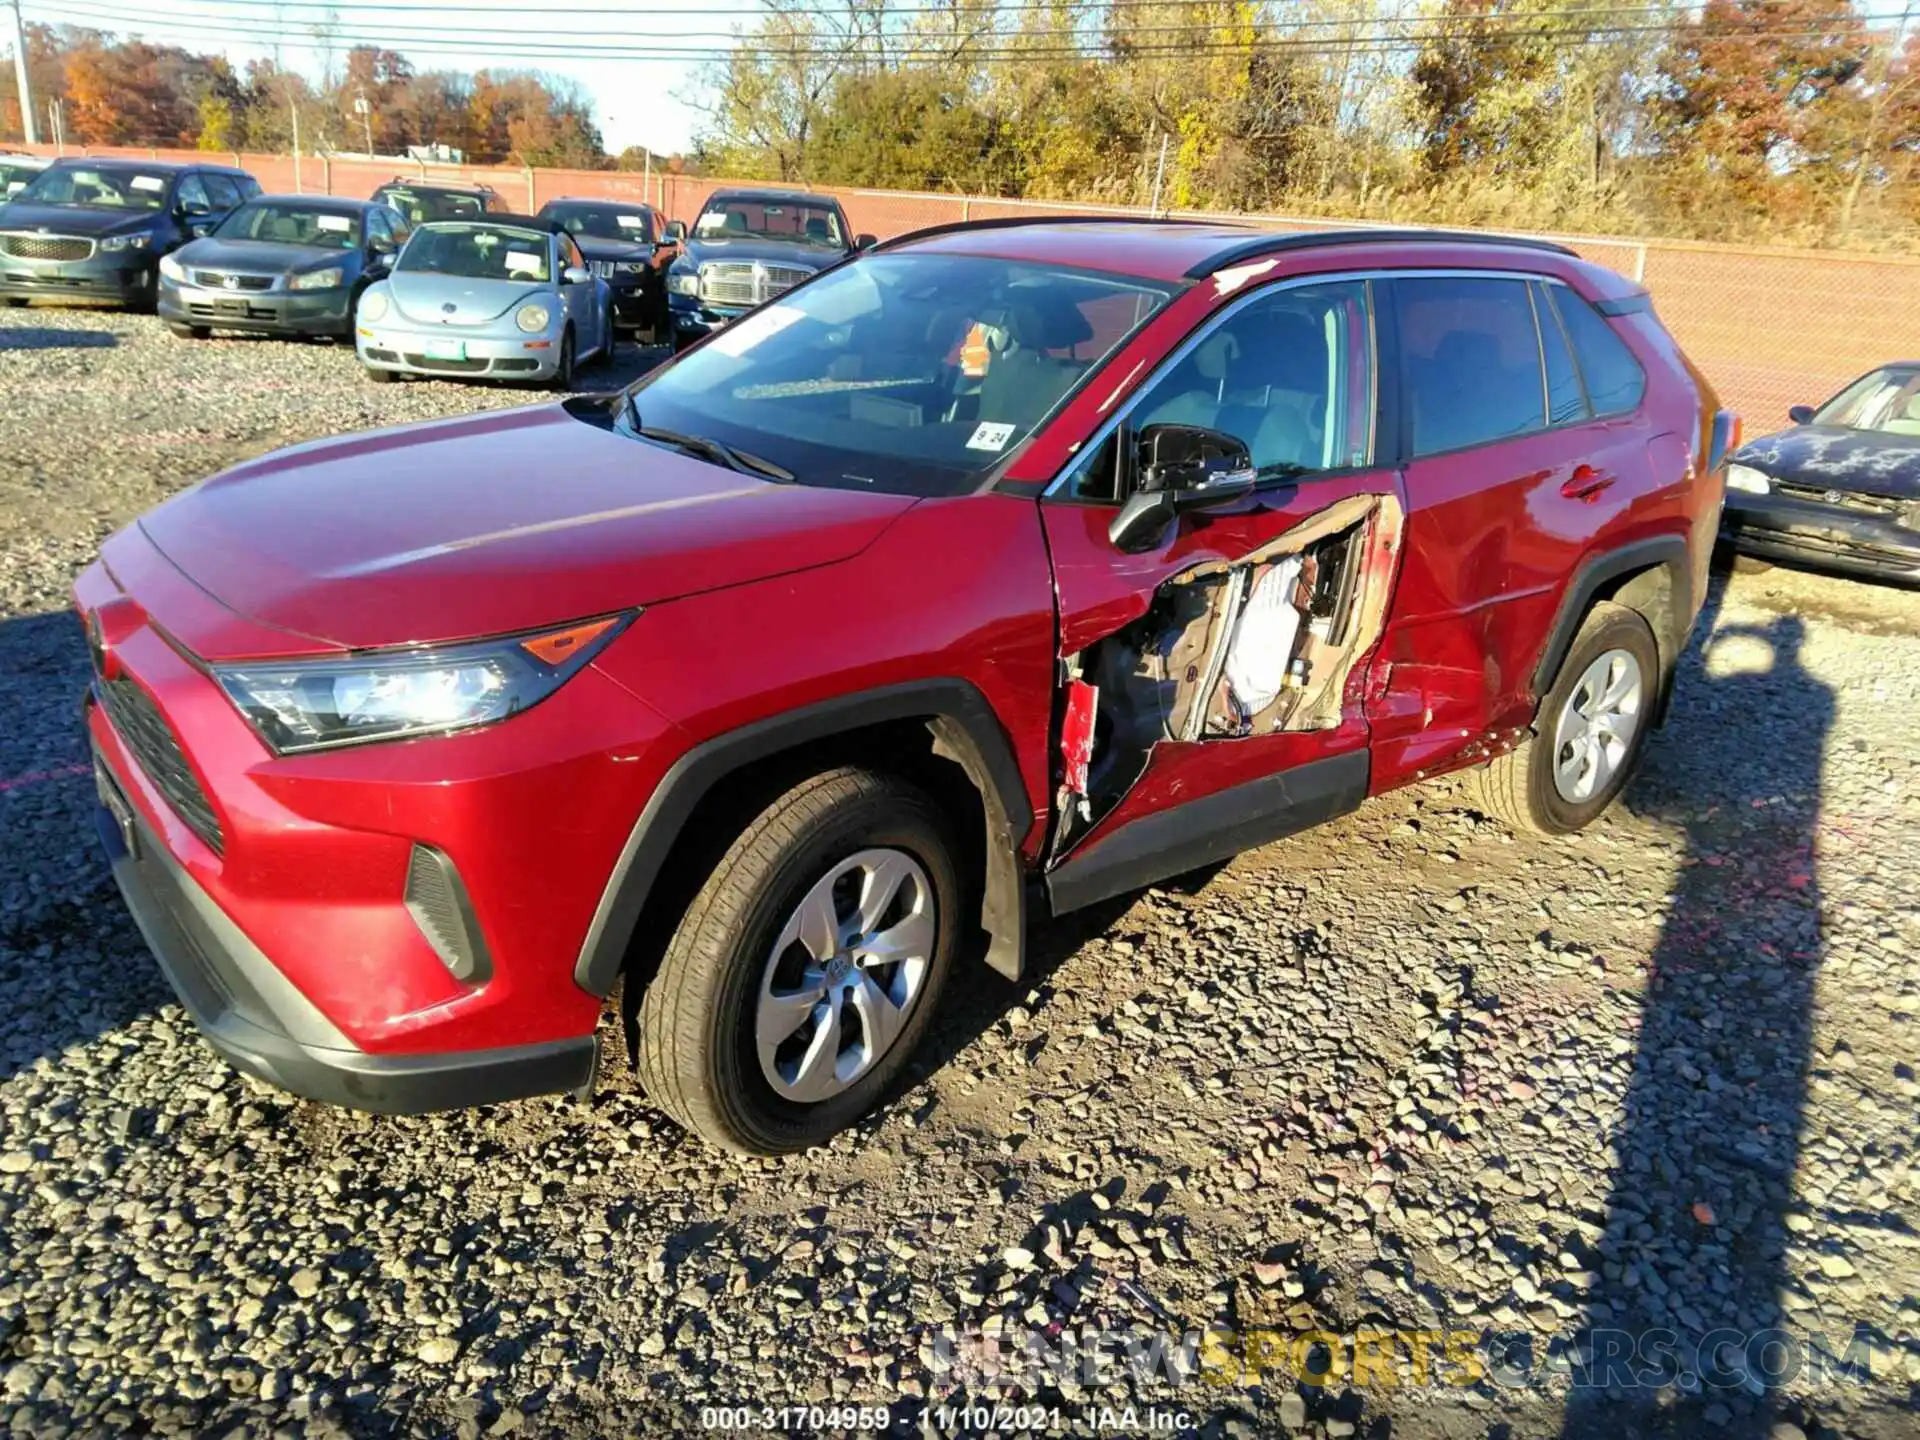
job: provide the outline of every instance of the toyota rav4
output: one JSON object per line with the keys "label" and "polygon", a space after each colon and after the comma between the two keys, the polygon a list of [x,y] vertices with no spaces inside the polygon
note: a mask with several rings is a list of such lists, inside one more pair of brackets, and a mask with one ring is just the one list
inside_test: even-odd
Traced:
{"label": "toyota rav4", "polygon": [[75,586],[96,669],[88,710],[104,839],[125,898],[189,1012],[233,1065],[303,1095],[370,1110],[407,1112],[592,1088],[607,1008],[653,1102],[720,1146],[771,1154],[815,1144],[863,1114],[894,1085],[967,956],[1018,978],[1029,924],[1178,875],[1354,809],[1375,793],[1474,766],[1484,808],[1524,830],[1574,832],[1615,799],[1661,714],[1703,594],[1733,424],[1630,282],[1550,244],[1412,232],[1275,235],[1221,226],[1045,221],[924,231],[838,263],[620,393],[310,443],[243,464],[175,497],[112,538]]}

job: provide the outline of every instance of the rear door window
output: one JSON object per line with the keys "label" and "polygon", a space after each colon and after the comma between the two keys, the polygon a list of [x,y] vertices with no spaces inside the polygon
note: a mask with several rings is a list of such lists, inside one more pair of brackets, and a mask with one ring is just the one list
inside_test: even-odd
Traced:
{"label": "rear door window", "polygon": [[1527,282],[1523,279],[1452,277],[1397,278],[1392,284],[1400,344],[1405,414],[1413,456],[1433,455],[1493,442],[1545,428],[1547,414],[1543,360]]}
{"label": "rear door window", "polygon": [[1564,286],[1552,286],[1552,298],[1569,335],[1594,412],[1603,416],[1636,410],[1645,392],[1645,375],[1632,352],[1607,321],[1589,303]]}
{"label": "rear door window", "polygon": [[1535,283],[1532,288],[1537,322],[1542,346],[1543,366],[1547,389],[1549,423],[1553,425],[1575,423],[1590,417],[1590,411],[1569,343],[1547,292],[1556,287]]}

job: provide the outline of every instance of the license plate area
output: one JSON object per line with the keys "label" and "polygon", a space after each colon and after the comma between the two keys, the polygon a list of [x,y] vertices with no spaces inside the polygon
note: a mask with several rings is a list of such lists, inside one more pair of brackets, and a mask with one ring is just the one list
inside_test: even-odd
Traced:
{"label": "license plate area", "polygon": [[214,308],[217,314],[244,317],[248,312],[248,302],[243,299],[223,299],[214,301]]}
{"label": "license plate area", "polygon": [[141,855],[138,832],[132,808],[116,780],[108,770],[103,762],[96,757],[94,764],[94,774],[97,792],[102,803],[114,820],[129,856],[137,860]]}
{"label": "license plate area", "polygon": [[423,348],[424,355],[430,359],[456,361],[464,361],[467,357],[467,347],[463,341],[455,341],[428,340]]}

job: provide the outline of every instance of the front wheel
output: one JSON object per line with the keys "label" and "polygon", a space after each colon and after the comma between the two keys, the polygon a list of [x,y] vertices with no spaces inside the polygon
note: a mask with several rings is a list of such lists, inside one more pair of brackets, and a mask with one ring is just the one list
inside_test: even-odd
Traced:
{"label": "front wheel", "polygon": [[1596,603],[1578,631],[1542,704],[1533,733],[1520,745],[1472,775],[1476,807],[1519,830],[1540,834],[1565,834],[1581,829],[1596,819],[1622,790],[1637,766],[1660,691],[1661,671],[1657,643],[1647,621],[1635,610],[1608,602]]}
{"label": "front wheel", "polygon": [[686,911],[640,1004],[638,1044],[640,1078],[649,1098],[689,1130],[738,1154],[779,1155],[821,1144],[865,1113],[889,1091],[926,1030],[953,961],[961,896],[949,828],[929,796],[901,780],[853,767],[821,773],[787,791],[759,814],[732,844]]}
{"label": "front wheel", "polygon": [[574,332],[569,328],[563,332],[556,368],[550,380],[552,387],[560,391],[572,391],[575,382],[576,366]]}
{"label": "front wheel", "polygon": [[397,380],[397,375],[394,371],[372,366],[365,366],[366,379],[374,383],[391,383]]}

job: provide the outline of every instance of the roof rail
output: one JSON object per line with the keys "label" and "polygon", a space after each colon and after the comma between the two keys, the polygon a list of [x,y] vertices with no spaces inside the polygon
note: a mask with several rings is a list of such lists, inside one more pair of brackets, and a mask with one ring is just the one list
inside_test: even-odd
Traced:
{"label": "roof rail", "polygon": [[1134,215],[1105,214],[1099,215],[1071,214],[1041,215],[1004,217],[943,223],[892,237],[875,246],[871,250],[893,248],[906,243],[952,233],[991,230],[1045,224],[1125,224],[1184,225],[1229,228],[1238,222]]}
{"label": "roof rail", "polygon": [[1334,230],[1266,234],[1221,251],[1197,263],[1186,272],[1186,278],[1199,279],[1227,267],[1271,253],[1336,246],[1412,242],[1478,245],[1536,250],[1578,258],[1576,252],[1553,242],[1513,236],[1431,229],[1380,229],[1364,230]]}

